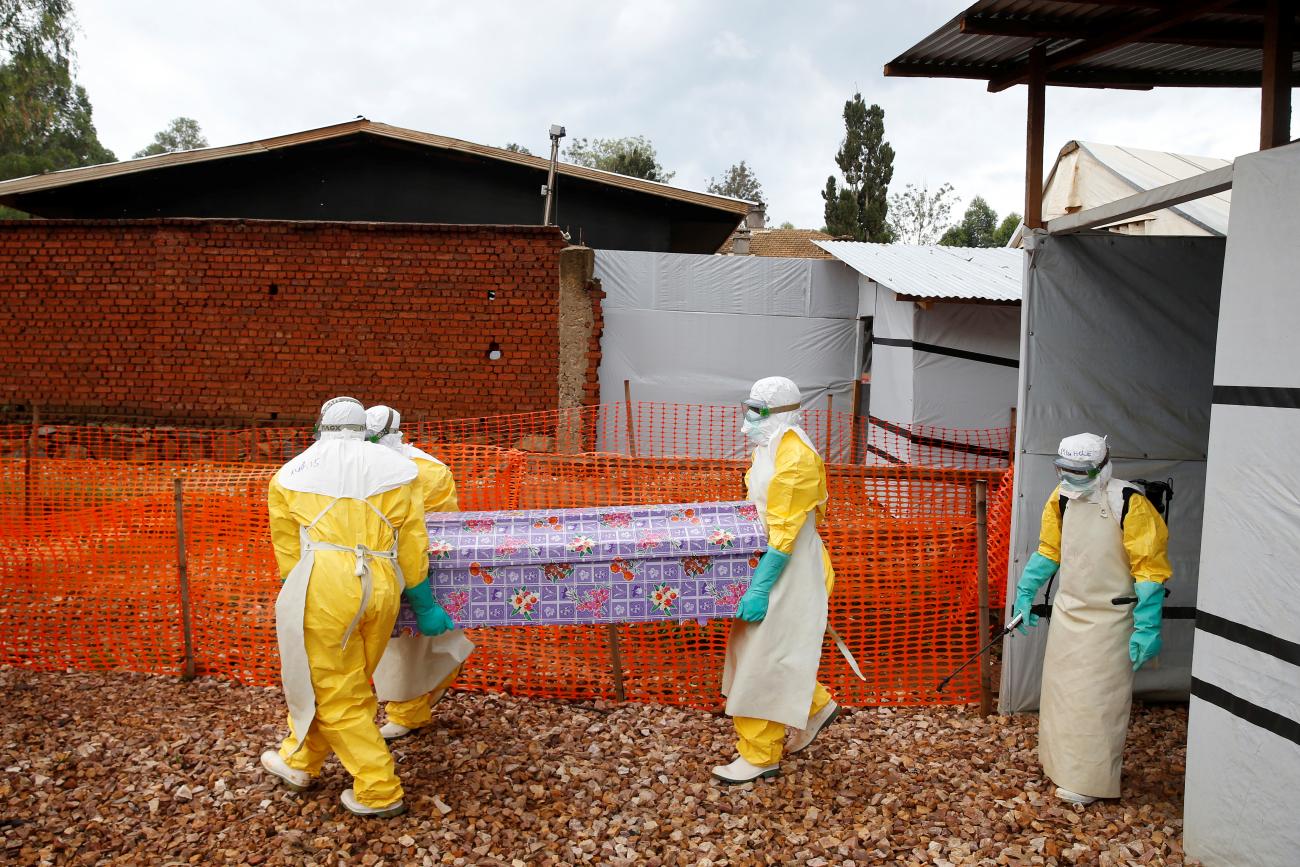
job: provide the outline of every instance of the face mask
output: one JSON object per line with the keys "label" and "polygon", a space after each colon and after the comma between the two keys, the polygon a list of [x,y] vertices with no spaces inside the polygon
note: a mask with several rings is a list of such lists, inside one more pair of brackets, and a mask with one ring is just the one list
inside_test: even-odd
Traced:
{"label": "face mask", "polygon": [[751,410],[746,410],[742,427],[742,432],[750,441],[756,444],[760,443],[761,435],[762,417],[757,413]]}
{"label": "face mask", "polygon": [[1086,494],[1094,490],[1097,484],[1097,477],[1090,478],[1069,474],[1062,474],[1060,481],[1060,487],[1063,492],[1082,494]]}

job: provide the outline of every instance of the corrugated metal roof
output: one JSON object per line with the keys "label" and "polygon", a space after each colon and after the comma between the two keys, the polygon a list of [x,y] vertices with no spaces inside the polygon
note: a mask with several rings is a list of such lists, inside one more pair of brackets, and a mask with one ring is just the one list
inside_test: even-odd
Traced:
{"label": "corrugated metal roof", "polygon": [[[966,78],[990,80],[1018,70],[1025,62],[1033,44],[1044,44],[1049,62],[1053,56],[1083,44],[1088,38],[1143,27],[1153,14],[1170,15],[1180,11],[1174,8],[1159,12],[1136,3],[1066,2],[1059,0],[979,0],[885,66],[885,75]],[[1229,10],[1202,14],[1169,29],[1130,43],[1120,44],[1085,60],[1047,73],[1047,83],[1146,86],[1259,86],[1262,60],[1262,26],[1259,14],[1235,13]],[[1293,69],[1300,72],[1300,45],[1294,46]],[[1018,35],[1032,29],[1036,35]]]}
{"label": "corrugated metal roof", "polygon": [[[169,167],[242,156],[358,134],[368,134],[517,164],[545,171],[549,169],[549,159],[438,135],[384,124],[363,118],[340,124],[240,144],[171,153],[93,166],[63,170],[0,182],[0,197],[46,190],[99,179],[126,175]],[[751,203],[727,197],[687,190],[656,182],[561,162],[557,168],[558,174],[742,215],[748,213]]]}
{"label": "corrugated metal roof", "polygon": [[[1232,161],[1208,157],[1186,155],[1081,141],[1076,144],[1090,154],[1100,163],[1133,187],[1135,192],[1141,192],[1181,180],[1228,165]],[[1230,190],[1217,194],[1192,200],[1172,207],[1177,212],[1214,234],[1227,236],[1231,197]]]}
{"label": "corrugated metal roof", "polygon": [[865,276],[901,295],[930,299],[962,299],[1019,302],[1022,296],[1024,251],[1007,247],[972,248],[931,245],[907,245],[841,241],[813,241],[817,245]]}

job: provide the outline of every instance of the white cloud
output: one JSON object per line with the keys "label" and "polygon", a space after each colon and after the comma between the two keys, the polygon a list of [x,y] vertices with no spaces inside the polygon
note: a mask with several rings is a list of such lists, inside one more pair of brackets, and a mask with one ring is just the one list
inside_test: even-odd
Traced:
{"label": "white cloud", "polygon": [[[532,2],[463,3],[398,0],[366,6],[342,2],[228,0],[218,5],[156,0],[78,0],[80,81],[89,91],[101,140],[122,158],[141,148],[176,115],[196,117],[212,144],[228,144],[345,121],[361,113],[373,119],[497,145],[515,141],[543,153],[550,123],[564,123],[572,137],[648,136],[678,184],[697,189],[741,159],[754,168],[768,198],[772,218],[815,228],[822,224],[821,191],[842,136],[841,106],[857,90],[886,109],[886,135],[897,153],[893,185],[951,182],[964,203],[982,194],[1000,214],[1023,207],[1024,88],[993,95],[977,82],[882,78],[881,66],[967,6],[964,0],[807,4],[760,0],[744,6],[674,2],[628,4],[573,0],[560,7]],[[1258,94],[1249,90],[1169,90],[1143,93],[1055,88],[1048,91],[1047,160],[1070,138],[1232,157],[1256,148]]]}

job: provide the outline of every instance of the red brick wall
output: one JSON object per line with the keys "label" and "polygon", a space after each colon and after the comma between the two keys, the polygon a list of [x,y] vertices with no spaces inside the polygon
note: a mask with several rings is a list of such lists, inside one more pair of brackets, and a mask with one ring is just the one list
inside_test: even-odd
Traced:
{"label": "red brick wall", "polygon": [[[44,417],[86,415],[145,416],[192,422],[312,418],[323,399],[340,393],[397,406],[410,418],[463,417],[555,408],[557,396],[557,328],[558,254],[565,244],[556,228],[171,219],[143,221],[0,221],[0,404],[41,406]],[[490,344],[499,344],[503,358],[488,360]],[[590,362],[593,383],[598,356]]]}

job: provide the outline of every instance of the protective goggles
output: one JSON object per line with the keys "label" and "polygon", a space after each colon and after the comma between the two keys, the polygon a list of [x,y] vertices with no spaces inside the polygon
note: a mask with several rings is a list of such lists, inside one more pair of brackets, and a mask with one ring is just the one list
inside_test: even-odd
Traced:
{"label": "protective goggles", "polygon": [[389,408],[384,423],[376,433],[367,437],[370,442],[377,443],[385,436],[395,432],[399,426],[400,422],[400,417],[393,409]]}
{"label": "protective goggles", "polygon": [[749,412],[753,412],[761,418],[766,418],[773,414],[785,412],[792,412],[800,409],[800,404],[798,403],[769,407],[765,402],[748,399],[742,402],[742,408]]}
{"label": "protective goggles", "polygon": [[1109,461],[1108,453],[1095,467],[1091,463],[1075,461],[1058,457],[1053,461],[1059,478],[1071,477],[1080,480],[1096,478]]}

